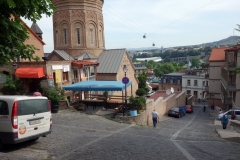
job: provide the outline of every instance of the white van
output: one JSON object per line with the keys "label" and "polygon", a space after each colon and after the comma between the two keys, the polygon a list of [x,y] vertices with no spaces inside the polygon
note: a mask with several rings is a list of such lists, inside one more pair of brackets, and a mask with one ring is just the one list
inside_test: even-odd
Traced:
{"label": "white van", "polygon": [[4,144],[13,144],[31,140],[36,141],[39,137],[43,136],[43,137],[50,133],[52,128],[52,116],[50,106],[47,97],[37,96],[0,96],[0,149],[2,149]]}
{"label": "white van", "polygon": [[219,121],[223,116],[224,115],[225,115],[229,118],[227,119],[231,119],[231,116],[233,112],[234,112],[234,113],[236,116],[236,120],[240,120],[240,110],[234,110],[232,109],[223,113],[220,113],[218,116]]}

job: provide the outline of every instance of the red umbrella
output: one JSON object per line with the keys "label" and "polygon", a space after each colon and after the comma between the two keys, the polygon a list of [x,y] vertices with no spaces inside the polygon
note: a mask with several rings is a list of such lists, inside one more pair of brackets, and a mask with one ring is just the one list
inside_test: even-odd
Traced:
{"label": "red umbrella", "polygon": [[33,96],[42,96],[40,92],[35,92],[34,91]]}

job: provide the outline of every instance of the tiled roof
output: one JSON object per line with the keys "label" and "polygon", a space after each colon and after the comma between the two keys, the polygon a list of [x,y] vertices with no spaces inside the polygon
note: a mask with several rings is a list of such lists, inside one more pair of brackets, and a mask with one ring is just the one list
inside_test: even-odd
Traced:
{"label": "tiled roof", "polygon": [[96,59],[98,58],[90,53],[86,52],[82,54],[78,56],[77,55],[77,60],[85,60]]}
{"label": "tiled roof", "polygon": [[39,34],[43,34],[43,33],[37,24],[38,23],[33,23],[31,27],[31,28],[35,33]]}
{"label": "tiled roof", "polygon": [[100,63],[98,69],[97,73],[117,73],[118,71],[124,56],[126,49],[112,49],[110,50],[104,50],[100,55],[98,61]]}
{"label": "tiled roof", "polygon": [[55,50],[51,53],[53,53],[53,52],[57,54],[65,60],[74,60],[74,58],[66,52],[63,50]]}
{"label": "tiled roof", "polygon": [[44,56],[47,57],[52,53],[44,53]]}
{"label": "tiled roof", "polygon": [[209,58],[209,62],[212,62],[210,61],[214,62],[215,60],[215,62],[218,61],[225,61],[225,50],[228,48],[213,48],[211,54]]}

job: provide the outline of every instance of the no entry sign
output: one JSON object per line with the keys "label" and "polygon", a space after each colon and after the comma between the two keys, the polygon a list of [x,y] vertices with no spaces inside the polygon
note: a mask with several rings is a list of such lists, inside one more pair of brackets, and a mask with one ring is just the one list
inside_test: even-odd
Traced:
{"label": "no entry sign", "polygon": [[127,77],[123,77],[122,80],[123,85],[124,84],[128,84],[129,82],[129,78]]}

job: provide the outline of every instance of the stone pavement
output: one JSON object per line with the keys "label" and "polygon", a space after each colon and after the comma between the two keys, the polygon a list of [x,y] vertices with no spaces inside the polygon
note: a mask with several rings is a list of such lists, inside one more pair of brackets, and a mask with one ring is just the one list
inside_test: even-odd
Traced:
{"label": "stone pavement", "polygon": [[214,123],[216,132],[217,132],[219,136],[223,139],[224,139],[240,143],[240,133],[235,130],[231,124],[234,122],[239,124],[240,127],[240,122],[237,120],[229,120],[229,123],[226,129],[223,129],[222,126],[221,121],[217,119],[217,115],[219,115],[214,111],[210,110],[209,112],[211,116],[215,117]]}

